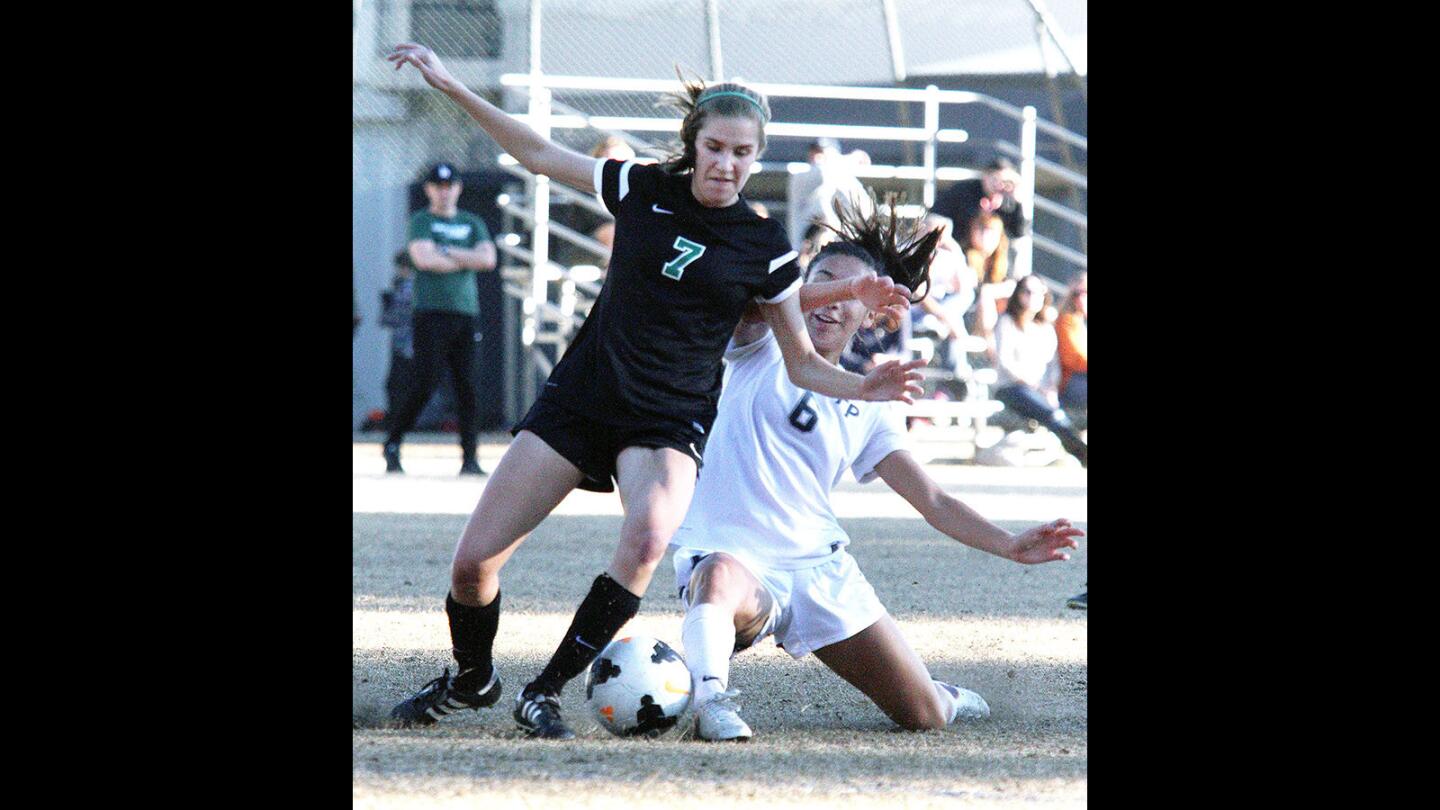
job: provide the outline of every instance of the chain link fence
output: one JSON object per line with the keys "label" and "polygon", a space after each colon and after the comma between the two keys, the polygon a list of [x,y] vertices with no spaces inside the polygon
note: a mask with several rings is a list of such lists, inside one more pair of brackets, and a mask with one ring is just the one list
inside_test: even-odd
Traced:
{"label": "chain link fence", "polygon": [[[1065,60],[1036,31],[1037,14],[1030,0],[995,0],[935,3],[931,0],[352,0],[354,46],[352,100],[352,255],[355,292],[363,321],[354,341],[355,421],[383,406],[383,381],[388,363],[389,333],[378,326],[379,292],[389,285],[411,210],[423,202],[417,181],[429,165],[442,159],[454,163],[468,182],[467,199],[484,189],[494,232],[510,224],[523,241],[528,235],[523,222],[501,221],[492,199],[509,179],[496,180],[499,149],[458,106],[428,87],[413,68],[396,72],[384,57],[397,42],[415,41],[434,49],[454,75],[473,90],[512,114],[527,111],[526,90],[501,85],[500,76],[540,70],[543,74],[674,80],[677,69],[712,82],[718,77],[768,83],[923,87],[932,77],[993,75],[1001,88],[1010,76],[1069,70]],[[553,113],[624,117],[674,116],[679,114],[659,105],[657,93],[555,90]],[[974,168],[990,155],[984,147],[996,141],[1018,142],[1013,121],[984,119],[984,112],[945,111],[939,126],[970,130],[971,144],[941,144],[940,165]],[[787,98],[772,100],[776,122],[859,123],[855,103]],[[864,123],[906,127],[922,126],[924,114],[920,103],[868,104]],[[917,165],[920,144],[868,141],[845,145],[865,147],[877,164]],[[1084,0],[1049,3],[1049,10],[1069,34],[1083,38],[1087,25]],[[629,131],[625,137],[640,154],[659,158],[674,145],[672,132]],[[551,137],[577,151],[588,152],[605,133],[592,129],[556,129]],[[803,139],[773,137],[765,161],[804,161]],[[1052,120],[1066,109],[1042,88],[1017,104],[1031,104]],[[753,183],[746,193],[773,206],[784,177]],[[1037,153],[1059,163],[1064,155],[1054,141],[1042,138]],[[1064,125],[1084,133],[1083,106]],[[1084,149],[1069,158],[1084,172]],[[1060,201],[1084,206],[1083,192]],[[1083,229],[1069,243],[1083,245]],[[994,94],[988,86],[963,87]]]}

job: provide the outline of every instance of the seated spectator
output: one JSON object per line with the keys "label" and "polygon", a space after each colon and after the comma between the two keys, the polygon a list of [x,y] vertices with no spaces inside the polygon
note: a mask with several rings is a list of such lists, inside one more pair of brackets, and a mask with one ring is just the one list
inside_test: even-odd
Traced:
{"label": "seated spectator", "polygon": [[838,235],[835,231],[821,223],[812,223],[806,230],[798,250],[797,260],[802,270],[807,269],[810,262],[820,251],[827,244],[837,239]]}
{"label": "seated spectator", "polygon": [[[624,161],[634,159],[636,155],[635,151],[622,139],[617,136],[611,135],[605,137],[594,146],[589,153],[592,157],[613,159]],[[590,215],[600,221],[589,232],[590,236],[608,248],[613,247],[614,229],[614,221],[606,221],[593,214]],[[595,263],[604,269],[608,266],[608,259],[595,258]]]}
{"label": "seated spectator", "polygon": [[976,277],[976,284],[993,284],[1003,282],[1009,275],[1009,240],[1000,217],[992,213],[985,213],[972,218],[964,234],[964,254],[966,262]]}
{"label": "seated spectator", "polygon": [[[552,220],[588,236],[609,248],[613,245],[614,223],[609,219],[574,203],[561,205],[552,203]],[[550,250],[552,260],[569,268],[579,264],[596,265],[603,269],[608,266],[608,259],[572,243],[568,239],[551,235]],[[619,136],[607,135],[599,140],[588,153],[593,157],[603,157],[624,160],[634,159],[637,153]]]}
{"label": "seated spectator", "polygon": [[1041,278],[1031,275],[1018,282],[995,328],[997,381],[993,396],[1010,410],[1022,416],[1036,421],[1056,434],[1065,450],[1078,458],[1083,466],[1088,466],[1086,443],[1079,437],[1070,418],[1058,404],[1058,386],[1057,339],[1055,329],[1045,319],[1048,290]]}
{"label": "seated spectator", "polygon": [[912,309],[912,319],[938,334],[940,342],[937,346],[937,359],[942,366],[962,376],[968,376],[970,369],[962,341],[968,334],[965,324],[965,316],[975,304],[977,287],[973,273],[967,264],[962,246],[952,237],[950,229],[953,224],[947,217],[929,214],[922,225],[922,233],[944,228],[944,234],[938,244],[930,265],[931,292]]}
{"label": "seated spectator", "polygon": [[1088,406],[1088,357],[1087,334],[1088,310],[1088,273],[1082,273],[1072,286],[1065,300],[1056,324],[1061,373],[1059,402],[1066,410],[1085,412]]}

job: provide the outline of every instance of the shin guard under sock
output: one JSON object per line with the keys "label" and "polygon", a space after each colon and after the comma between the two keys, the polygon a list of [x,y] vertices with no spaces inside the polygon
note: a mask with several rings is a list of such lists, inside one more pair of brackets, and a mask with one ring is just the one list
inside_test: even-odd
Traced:
{"label": "shin guard under sock", "polygon": [[641,598],[631,593],[607,574],[602,574],[595,579],[589,592],[579,607],[564,638],[540,675],[522,690],[526,695],[540,692],[551,695],[558,695],[566,682],[582,672],[611,640],[623,625],[638,613]]}
{"label": "shin guard under sock", "polygon": [[728,682],[730,658],[735,645],[734,613],[717,605],[702,603],[689,608],[683,621],[681,638],[684,650],[685,661],[692,677],[692,705],[700,707],[714,695],[724,691]]}
{"label": "shin guard under sock", "polygon": [[500,608],[500,595],[498,591],[493,601],[488,605],[478,607],[465,605],[454,600],[452,595],[447,592],[446,607],[452,641],[452,652],[457,662],[460,674],[456,679],[456,687],[466,691],[477,691],[488,683],[493,670],[491,658],[494,639],[497,633]]}

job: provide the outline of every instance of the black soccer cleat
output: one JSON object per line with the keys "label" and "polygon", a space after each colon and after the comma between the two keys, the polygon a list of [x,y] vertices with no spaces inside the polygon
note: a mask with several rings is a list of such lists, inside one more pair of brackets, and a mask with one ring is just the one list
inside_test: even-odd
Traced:
{"label": "black soccer cleat", "polygon": [[387,443],[383,445],[383,454],[386,464],[386,473],[405,473],[400,462],[400,445],[393,443]]}
{"label": "black soccer cleat", "polygon": [[517,696],[514,712],[514,718],[518,726],[527,732],[527,737],[533,738],[567,740],[576,738],[574,732],[566,725],[561,717],[558,697],[541,693],[536,693],[528,696],[523,693]]}
{"label": "black soccer cleat", "polygon": [[1088,590],[1072,597],[1067,600],[1067,607],[1073,609],[1087,610],[1087,600]]}
{"label": "black soccer cleat", "polygon": [[389,716],[404,727],[433,725],[438,720],[457,711],[467,709],[473,710],[494,705],[501,697],[502,685],[497,669],[493,669],[489,683],[477,692],[468,692],[456,687],[446,667],[441,676],[429,682],[413,696],[395,707]]}

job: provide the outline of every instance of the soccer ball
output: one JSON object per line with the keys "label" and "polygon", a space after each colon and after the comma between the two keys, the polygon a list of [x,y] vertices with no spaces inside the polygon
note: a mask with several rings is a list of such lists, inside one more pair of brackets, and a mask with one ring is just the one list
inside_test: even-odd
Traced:
{"label": "soccer ball", "polygon": [[588,670],[586,680],[586,697],[599,724],[615,735],[657,737],[676,725],[688,707],[691,699],[691,676],[681,656],[665,642],[651,637],[637,635],[614,640],[603,649]]}

